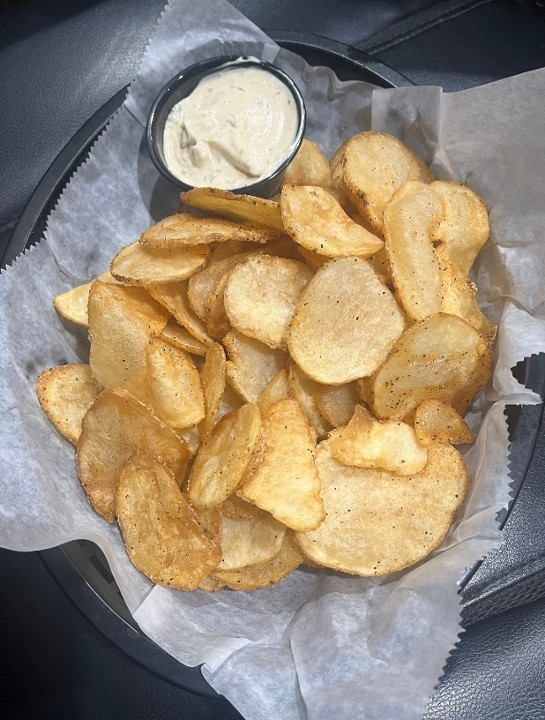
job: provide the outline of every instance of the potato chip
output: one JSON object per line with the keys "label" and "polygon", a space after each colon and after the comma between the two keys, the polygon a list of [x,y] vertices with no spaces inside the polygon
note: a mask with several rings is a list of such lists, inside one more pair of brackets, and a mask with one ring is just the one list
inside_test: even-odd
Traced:
{"label": "potato chip", "polygon": [[387,359],[374,376],[371,387],[371,406],[377,418],[408,420],[420,404],[426,400],[437,399],[452,405],[460,414],[464,414],[491,374],[493,355],[488,344],[473,327],[457,316],[438,313],[409,328],[400,339]]}
{"label": "potato chip", "polygon": [[96,398],[101,389],[87,364],[70,364],[51,368],[42,372],[38,378],[36,385],[37,396],[41,406],[49,419],[61,434],[72,443],[76,444],[81,432],[82,421],[85,414]]}
{"label": "potato chip", "polygon": [[266,413],[271,406],[280,400],[291,397],[291,393],[289,387],[287,373],[285,369],[281,369],[272,379],[263,391],[259,399],[258,405],[262,414]]}
{"label": "potato chip", "polygon": [[403,308],[411,320],[421,320],[441,310],[442,290],[442,278],[438,259],[432,242],[437,232],[443,213],[443,204],[439,195],[428,185],[414,180],[403,185],[392,198],[385,207],[383,217],[385,243],[392,280]]}
{"label": "potato chip", "polygon": [[320,496],[320,484],[314,461],[315,442],[303,411],[297,401],[290,399],[284,399],[270,407],[263,417],[263,435],[265,450],[250,478],[236,491],[239,496],[266,510],[287,526],[297,530],[317,528],[324,516],[323,506]]}
{"label": "potato chip", "polygon": [[[77,325],[84,327],[88,327],[88,310],[87,312],[89,294],[93,281],[80,285],[64,293],[57,295],[53,301],[54,306],[59,315],[65,319]],[[117,280],[112,276],[109,270],[100,275],[97,279],[103,282],[113,284],[119,284]]]}
{"label": "potato chip", "polygon": [[197,424],[186,428],[176,430],[176,434],[186,443],[190,456],[193,457],[197,452],[200,446],[201,441],[199,427]]}
{"label": "potato chip", "polygon": [[150,398],[154,413],[164,422],[174,429],[183,429],[199,423],[205,416],[205,401],[199,374],[192,359],[186,352],[175,347],[158,337],[150,338],[147,350],[146,358],[147,366],[147,377],[151,393]]}
{"label": "potato chip", "polygon": [[167,311],[157,303],[143,289],[107,284],[97,280],[93,283],[89,297],[89,336],[90,344],[89,365],[98,383],[105,388],[122,388],[128,390],[139,399],[145,402],[148,400],[147,366],[146,357],[148,344],[151,338],[160,334],[166,325],[168,317]]}
{"label": "potato chip", "polygon": [[226,386],[226,375],[225,366],[226,362],[224,350],[218,343],[214,343],[208,350],[204,367],[201,373],[201,381],[204,394],[206,414],[200,426],[200,434],[203,441],[207,439],[218,420],[221,400]]}
{"label": "potato chip", "polygon": [[226,365],[227,379],[231,386],[244,401],[257,403],[262,393],[277,372],[286,366],[287,358],[286,353],[278,349],[272,349],[260,342],[244,335],[236,330],[230,330],[223,339],[223,343],[229,358]]}
{"label": "potato chip", "polygon": [[360,404],[360,398],[358,394],[356,383],[352,382],[344,385],[331,386],[317,385],[316,390],[316,403],[321,414],[330,425],[334,428],[344,426],[349,422],[353,415],[355,406]]}
{"label": "potato chip", "polygon": [[265,515],[265,511],[253,504],[242,499],[234,492],[226,499],[221,507],[222,514],[232,519],[239,520],[259,517]]}
{"label": "potato chip", "polygon": [[231,570],[267,562],[279,553],[285,536],[286,527],[269,515],[264,515],[257,518],[250,518],[242,520],[234,520],[222,515],[220,537],[222,552],[222,558],[217,570]]}
{"label": "potato chip", "polygon": [[377,468],[387,470],[402,476],[409,476],[420,472],[427,463],[428,455],[426,448],[420,444],[413,427],[400,421],[379,421],[358,405],[354,414],[347,426],[341,428],[332,433],[329,445],[334,458],[345,465],[356,466],[362,468]]}
{"label": "potato chip", "polygon": [[404,328],[403,316],[392,294],[380,281],[368,263],[362,258],[341,258],[330,262],[317,272],[303,293],[287,333],[287,346],[294,360],[308,376],[324,384],[340,385],[370,374],[383,362]]}
{"label": "potato chip", "polygon": [[284,337],[302,292],[312,277],[312,271],[301,262],[277,257],[262,255],[249,257],[239,264],[230,272],[225,289],[224,301],[226,313],[232,326],[244,334],[262,342],[272,348],[285,347]]}
{"label": "potato chip", "polygon": [[423,445],[428,445],[435,442],[457,444],[471,444],[475,443],[475,437],[466,423],[453,407],[439,400],[428,400],[419,405],[415,412],[414,421],[415,432],[419,442]]}
{"label": "potato chip", "polygon": [[330,162],[330,174],[333,187],[344,191],[342,160],[344,149],[346,144],[346,140],[335,152]]}
{"label": "potato chip", "polygon": [[488,214],[484,202],[469,187],[454,182],[436,181],[430,185],[442,198],[444,209],[443,217],[437,234],[437,238],[447,258],[457,267],[459,271],[467,275],[478,253],[488,239],[490,229]]}
{"label": "potato chip", "polygon": [[211,250],[209,265],[211,265],[232,256],[251,252],[255,252],[257,248],[255,244],[241,241],[226,241],[226,242],[218,244]]}
{"label": "potato chip", "polygon": [[249,403],[224,417],[201,446],[194,461],[189,477],[188,490],[190,500],[196,508],[216,508],[232,494],[242,480],[260,437],[261,425],[261,415],[257,405]]}
{"label": "potato chip", "polygon": [[382,234],[383,227],[382,218],[385,207],[396,191],[408,180],[417,180],[427,183],[433,180],[433,176],[424,163],[402,142],[394,136],[377,132],[363,132],[354,136],[347,141],[342,152],[341,161],[344,188],[359,212],[377,233]]}
{"label": "potato chip", "polygon": [[170,283],[181,281],[191,276],[205,266],[209,258],[209,248],[205,245],[197,245],[190,247],[178,249],[150,249],[142,246],[138,241],[121,249],[114,258],[111,265],[111,272],[114,277],[126,284],[135,285]]}
{"label": "potato chip", "polygon": [[229,191],[216,188],[196,188],[181,194],[182,202],[196,208],[239,222],[257,224],[258,227],[265,226],[283,232],[283,226],[278,204],[273,201],[251,195],[233,193]]}
{"label": "potato chip", "polygon": [[208,334],[205,326],[201,320],[195,314],[190,306],[188,298],[188,280],[178,283],[155,285],[146,285],[146,289],[155,300],[168,310],[168,311],[176,320],[181,325],[194,337],[203,344],[207,346],[211,345],[213,341]]}
{"label": "potato chip", "polygon": [[321,255],[313,251],[299,245],[297,245],[298,252],[303,258],[308,265],[314,270],[316,270],[320,268],[330,260],[330,258],[324,255]]}
{"label": "potato chip", "polygon": [[224,298],[225,290],[232,270],[228,269],[219,279],[210,294],[206,302],[206,322],[207,330],[211,337],[220,341],[231,328],[231,325],[225,309]]}
{"label": "potato chip", "polygon": [[287,168],[284,177],[283,184],[288,185],[297,185],[320,186],[328,189],[333,184],[328,160],[321,150],[315,143],[308,139],[304,138],[300,147],[294,158]]}
{"label": "potato chip", "polygon": [[278,238],[280,234],[278,230],[263,225],[241,224],[218,218],[206,218],[186,213],[178,213],[160,221],[142,234],[139,241],[142,245],[151,249],[172,249],[198,245],[208,245],[213,242],[239,241],[243,242],[266,243]]}
{"label": "potato chip", "polygon": [[205,355],[209,347],[193,336],[186,328],[179,325],[175,319],[171,318],[165,327],[161,332],[160,337],[175,347],[195,355],[201,356]]}
{"label": "potato chip", "polygon": [[94,509],[107,520],[111,522],[115,516],[115,497],[121,471],[130,458],[138,452],[147,453],[171,469],[179,485],[183,479],[189,455],[186,445],[171,429],[153,416],[151,411],[126,390],[112,389],[101,392],[85,416],[82,423],[82,431],[77,444],[77,454],[78,476]]}
{"label": "potato chip", "polygon": [[316,435],[319,439],[325,438],[331,428],[330,425],[323,415],[319,407],[318,400],[318,396],[321,391],[322,386],[307,376],[293,361],[289,362],[287,379],[290,396],[294,397],[299,403],[304,412],[311,427],[315,431]]}
{"label": "potato chip", "polygon": [[303,560],[303,556],[293,538],[292,532],[287,530],[279,552],[267,562],[231,570],[214,569],[213,576],[217,581],[234,590],[246,591],[273,586],[283,579],[299,566]]}
{"label": "potato chip", "polygon": [[216,578],[212,575],[209,575],[200,582],[197,589],[207,592],[216,592],[223,589],[225,586],[224,582]]}
{"label": "potato chip", "polygon": [[323,188],[306,186],[283,185],[280,205],[285,228],[291,237],[300,245],[319,254],[331,257],[356,256],[368,257],[383,247],[383,241],[352,220],[345,212],[337,201]]}
{"label": "potato chip", "polygon": [[449,445],[433,444],[428,447],[429,461],[421,472],[410,477],[403,477],[386,471],[345,466],[334,459],[331,450],[331,441],[325,441],[318,446],[316,462],[320,478],[326,518],[318,529],[304,533],[299,532],[294,535],[304,555],[315,563],[344,572],[365,576],[381,576],[413,566],[431,553],[444,540],[456,512],[463,502],[467,489],[468,477],[462,456]]}
{"label": "potato chip", "polygon": [[138,454],[130,460],[121,472],[116,502],[119,526],[127,552],[133,564],[153,582],[165,586],[185,590],[193,590],[215,569],[221,558],[221,553],[217,540],[203,528],[198,518],[178,488],[172,472],[149,456]]}

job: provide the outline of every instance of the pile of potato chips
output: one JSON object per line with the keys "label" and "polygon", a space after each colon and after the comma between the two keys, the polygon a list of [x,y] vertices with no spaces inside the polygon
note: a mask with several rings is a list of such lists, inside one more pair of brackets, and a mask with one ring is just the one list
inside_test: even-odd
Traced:
{"label": "pile of potato chips", "polygon": [[271,201],[204,187],[182,194],[182,210],[146,230],[138,241],[120,250],[103,276],[55,298],[55,307],[64,320],[89,328],[89,364],[57,366],[41,373],[37,385],[38,400],[57,429],[75,446],[79,478],[92,505],[108,522],[117,519],[131,561],[154,582],[184,590],[230,588],[247,590],[272,586],[302,563],[365,576],[385,575],[420,562],[442,542],[466,494],[468,479],[463,459],[453,445],[474,442],[462,415],[490,377],[495,327],[480,312],[468,273],[489,232],[484,203],[466,186],[435,180],[425,165],[394,136],[365,131],[346,141],[330,162],[308,139],[289,168],[279,197]]}

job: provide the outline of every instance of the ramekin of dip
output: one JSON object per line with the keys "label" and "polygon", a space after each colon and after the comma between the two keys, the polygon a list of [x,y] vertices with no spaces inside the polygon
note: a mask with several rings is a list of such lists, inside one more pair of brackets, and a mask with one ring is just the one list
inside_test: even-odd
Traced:
{"label": "ramekin of dip", "polygon": [[274,65],[256,58],[227,56],[211,58],[191,66],[171,79],[158,95],[152,106],[147,123],[147,144],[152,161],[163,176],[183,190],[199,187],[214,187],[269,198],[278,191],[285,171],[299,148],[305,131],[306,117],[304,102],[300,92],[291,78]]}

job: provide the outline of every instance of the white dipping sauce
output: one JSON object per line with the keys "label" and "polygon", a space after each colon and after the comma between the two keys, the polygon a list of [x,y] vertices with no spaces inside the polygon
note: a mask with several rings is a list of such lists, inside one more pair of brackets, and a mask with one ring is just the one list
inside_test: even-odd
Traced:
{"label": "white dipping sauce", "polygon": [[298,129],[298,113],[292,93],[284,83],[271,73],[260,68],[235,66],[227,68],[202,79],[193,92],[174,106],[166,121],[163,140],[165,161],[173,175],[192,186],[211,186],[224,189],[235,189],[254,183],[271,174],[288,156],[295,140]]}

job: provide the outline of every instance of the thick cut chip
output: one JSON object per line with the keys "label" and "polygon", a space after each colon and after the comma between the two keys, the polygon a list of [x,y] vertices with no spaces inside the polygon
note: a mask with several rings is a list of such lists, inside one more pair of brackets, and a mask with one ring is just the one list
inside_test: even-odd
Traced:
{"label": "thick cut chip", "polygon": [[300,261],[264,255],[248,258],[231,271],[226,284],[224,297],[225,309],[231,325],[244,334],[262,342],[272,348],[285,347],[284,337],[302,292],[312,277],[312,271]]}
{"label": "thick cut chip", "polygon": [[224,350],[220,344],[214,343],[209,349],[207,353],[204,367],[201,373],[201,381],[204,394],[206,414],[200,426],[200,433],[203,441],[207,439],[218,420],[219,416],[221,399],[225,390],[226,382],[226,375],[225,366],[226,362]]}
{"label": "thick cut chip", "polygon": [[360,398],[358,392],[356,383],[352,382],[344,385],[332,386],[317,386],[316,400],[318,408],[323,416],[330,425],[335,428],[343,426],[349,422],[353,415],[355,407],[360,404]]}
{"label": "thick cut chip", "polygon": [[265,511],[253,504],[246,501],[241,498],[235,492],[226,499],[221,507],[222,514],[232,519],[239,520],[259,517],[264,515]]}
{"label": "thick cut chip", "polygon": [[259,517],[240,520],[235,520],[222,515],[220,536],[222,555],[221,562],[218,566],[217,570],[231,570],[267,562],[277,555],[280,551],[287,528],[268,514]]}
{"label": "thick cut chip", "polygon": [[451,404],[462,416],[490,376],[492,367],[492,352],[486,340],[466,322],[457,316],[439,313],[409,328],[400,339],[387,359],[374,376],[370,389],[370,403],[376,416],[383,419],[410,420],[416,408],[425,400],[437,399]]}
{"label": "thick cut chip", "polygon": [[179,325],[175,319],[171,318],[165,327],[161,332],[160,337],[171,345],[194,355],[205,356],[208,350],[208,346],[196,338],[184,327]]}
{"label": "thick cut chip", "polygon": [[421,472],[410,477],[403,477],[383,470],[348,467],[335,460],[331,452],[330,441],[324,441],[318,448],[316,462],[320,477],[326,516],[319,529],[305,533],[296,533],[296,539],[305,556],[315,563],[344,572],[365,576],[380,576],[410,567],[425,558],[443,541],[467,491],[468,477],[462,456],[449,445],[433,444],[428,447],[429,461]]}
{"label": "thick cut chip", "polygon": [[132,456],[138,452],[146,453],[169,467],[179,484],[184,476],[189,454],[186,444],[170,428],[154,417],[148,408],[136,400],[134,396],[125,390],[113,389],[103,391],[97,398],[82,420],[82,431],[77,446],[77,461],[79,478],[88,496],[90,502],[97,512],[110,522],[114,519],[116,511],[115,504],[116,491],[122,469]]}
{"label": "thick cut chip", "polygon": [[342,160],[344,149],[347,141],[345,141],[335,152],[330,162],[330,173],[333,187],[339,190],[344,190]]}
{"label": "thick cut chip", "polygon": [[111,265],[111,272],[114,277],[126,284],[133,285],[158,284],[178,282],[190,277],[205,266],[209,258],[209,248],[205,245],[199,245],[178,249],[150,249],[143,246],[138,241],[123,248],[114,258]]}
{"label": "thick cut chip", "polygon": [[263,414],[267,412],[271,406],[280,400],[291,397],[291,393],[288,382],[288,378],[286,370],[282,369],[273,377],[260,396],[258,404],[261,412]]}
{"label": "thick cut chip", "polygon": [[320,268],[330,260],[327,256],[318,254],[313,251],[303,247],[297,244],[297,249],[298,253],[302,256],[306,263],[314,270],[316,270]]}
{"label": "thick cut chip", "polygon": [[231,325],[225,309],[224,298],[226,287],[232,270],[228,269],[220,278],[211,292],[206,302],[206,322],[207,330],[211,337],[220,341],[231,328]]}
{"label": "thick cut chip", "polygon": [[146,359],[148,343],[153,336],[159,335],[167,324],[168,312],[142,289],[107,284],[100,281],[94,281],[89,297],[89,335],[90,345],[89,364],[98,383],[105,388],[124,388],[144,402],[148,401],[147,364]]}
{"label": "thick cut chip", "polygon": [[422,445],[428,445],[434,442],[457,444],[473,444],[475,439],[469,427],[453,407],[439,400],[429,400],[424,402],[416,409],[414,419],[416,436]]}
{"label": "thick cut chip", "polygon": [[282,234],[277,230],[263,225],[241,224],[218,218],[208,218],[200,217],[187,213],[179,213],[163,219],[143,233],[140,238],[140,243],[147,248],[164,249],[184,248],[194,245],[207,245],[213,242],[239,241],[243,242],[264,243],[270,242],[278,238]]}
{"label": "thick cut chip", "polygon": [[161,305],[166,308],[179,324],[185,328],[190,334],[206,346],[212,345],[213,341],[209,336],[203,323],[196,315],[191,308],[188,298],[188,280],[178,283],[155,285],[146,285],[146,289],[153,298]]}
{"label": "thick cut chip", "polygon": [[383,217],[385,241],[391,275],[399,299],[405,311],[411,320],[422,320],[430,315],[440,311],[442,296],[442,278],[438,260],[433,244],[443,213],[443,204],[439,195],[428,185],[412,180],[401,187],[386,206]]}
{"label": "thick cut chip", "polygon": [[287,358],[285,351],[271,348],[258,341],[248,337],[236,330],[230,330],[223,339],[223,344],[228,354],[229,359],[226,364],[226,373],[228,382],[231,386],[245,402],[257,403],[264,390],[277,372],[286,366]]}
{"label": "thick cut chip", "polygon": [[321,390],[322,386],[307,376],[294,362],[290,361],[288,371],[287,380],[290,395],[298,401],[305,414],[310,425],[314,430],[319,439],[325,438],[331,428],[321,411],[318,402],[318,397]]}
{"label": "thick cut chip", "polygon": [[176,431],[177,435],[185,442],[188,448],[191,457],[193,457],[197,452],[200,446],[201,441],[199,428],[198,424],[190,427],[182,429]]}
{"label": "thick cut chip", "polygon": [[331,434],[330,447],[334,458],[344,464],[364,468],[378,468],[393,472],[401,476],[409,476],[421,471],[427,463],[428,453],[425,447],[419,443],[414,427],[399,421],[379,421],[374,418],[364,409],[358,406],[348,425]]}
{"label": "thick cut chip", "polygon": [[147,348],[147,377],[150,388],[152,408],[157,416],[171,427],[175,429],[183,429],[199,423],[205,417],[205,405],[204,396],[199,374],[191,357],[184,351],[155,336],[150,341]]}
{"label": "thick cut chip", "polygon": [[83,417],[98,395],[101,389],[87,364],[73,364],[54,367],[42,372],[38,378],[36,388],[38,399],[43,410],[60,433],[72,443],[76,444],[81,432]]}
{"label": "thick cut chip", "polygon": [[383,361],[403,331],[404,325],[403,315],[390,291],[381,282],[367,261],[360,258],[340,258],[329,263],[317,272],[303,293],[287,333],[287,346],[294,360],[307,375],[321,383],[339,385],[372,374]]}
{"label": "thick cut chip", "polygon": [[278,204],[274,201],[250,195],[233,193],[229,191],[216,188],[196,188],[181,194],[182,202],[192,207],[240,222],[247,222],[283,231],[283,225]]}
{"label": "thick cut chip", "polygon": [[292,529],[301,530],[316,528],[322,522],[324,515],[323,503],[320,497],[320,484],[314,460],[315,452],[315,445],[311,430],[302,409],[297,401],[292,399],[284,399],[273,405],[263,417],[263,435],[265,450],[250,477],[237,491],[240,496],[269,512],[280,521]]}
{"label": "thick cut chip", "polygon": [[261,415],[257,405],[249,403],[224,417],[214,429],[209,437],[201,446],[194,461],[189,478],[188,491],[190,500],[195,507],[208,509],[218,507],[228,498],[241,482],[260,438],[261,424]]}
{"label": "thick cut chip", "polygon": [[377,132],[363,132],[349,139],[344,145],[341,156],[341,162],[344,188],[359,212],[375,232],[382,234],[384,208],[397,190],[408,180],[419,180],[425,183],[431,182],[434,178],[424,163],[402,142],[394,136]]}
{"label": "thick cut chip", "polygon": [[294,158],[286,170],[284,177],[283,184],[288,185],[297,185],[320,186],[328,189],[333,184],[328,160],[319,147],[313,142],[306,138],[304,138],[300,147]]}
{"label": "thick cut chip", "polygon": [[215,569],[222,557],[217,539],[207,532],[177,486],[172,472],[149,456],[140,454],[131,459],[121,473],[116,502],[119,526],[127,552],[134,565],[154,583],[182,590],[194,590]]}
{"label": "thick cut chip", "polygon": [[383,241],[352,220],[345,212],[339,203],[324,188],[305,186],[284,185],[281,192],[281,205],[282,216],[286,230],[298,244],[317,253],[331,257],[356,256],[366,257],[375,253],[383,247]]}
{"label": "thick cut chip", "polygon": [[478,253],[489,237],[489,221],[487,209],[482,199],[466,186],[457,183],[444,181],[436,181],[430,185],[442,198],[444,206],[444,213],[437,235],[446,256],[461,272],[467,275]]}
{"label": "thick cut chip", "polygon": [[[53,301],[54,306],[59,315],[65,319],[77,325],[84,327],[88,327],[88,300],[91,287],[94,280],[73,288],[66,292],[56,296]],[[97,279],[103,282],[113,284],[119,284],[117,280],[112,276],[109,270],[100,275]]]}
{"label": "thick cut chip", "polygon": [[299,566],[303,561],[303,557],[293,538],[291,531],[286,531],[279,553],[267,562],[231,570],[224,570],[216,569],[212,575],[217,581],[234,590],[249,591],[273,586],[283,579]]}

